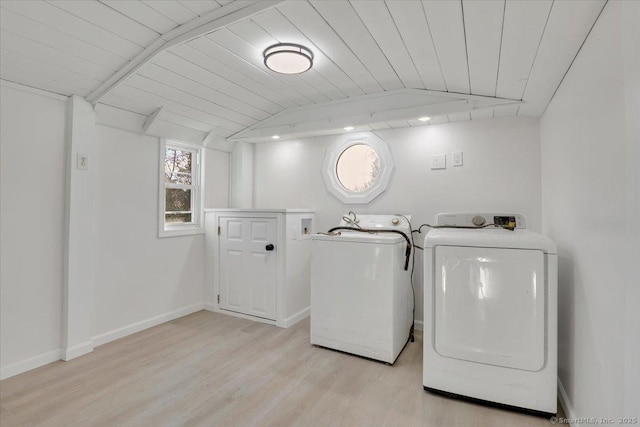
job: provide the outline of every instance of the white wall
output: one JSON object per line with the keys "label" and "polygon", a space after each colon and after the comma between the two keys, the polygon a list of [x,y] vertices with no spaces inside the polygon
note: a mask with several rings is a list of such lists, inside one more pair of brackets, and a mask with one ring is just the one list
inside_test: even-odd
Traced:
{"label": "white wall", "polygon": [[[62,324],[62,349],[61,358],[66,361],[93,351],[93,345],[91,325],[94,290],[94,233],[93,196],[95,189],[95,170],[93,166],[96,150],[96,134],[95,115],[92,104],[80,97],[75,95],[69,98],[67,103],[66,152],[64,269]],[[81,168],[77,161],[83,155],[87,167]]]}
{"label": "white wall", "polygon": [[[638,123],[639,117],[626,114],[625,95],[635,88],[634,103],[639,102],[638,82],[640,71],[635,52],[636,66],[634,72],[624,73],[624,58],[625,52],[622,36],[623,28],[622,17],[631,14],[631,3],[609,2],[541,120],[543,220],[545,233],[557,242],[559,251],[559,377],[565,391],[568,416],[595,417],[639,416],[640,389],[638,337],[640,329],[638,320],[639,254],[638,220],[640,213],[638,206],[638,146],[640,142]],[[636,27],[640,14],[636,4],[634,18],[627,20],[627,28]],[[638,29],[633,29],[636,39],[626,48],[638,50]],[[635,123],[627,128],[625,117]]]}
{"label": "white wall", "polygon": [[[368,205],[345,205],[328,193],[321,175],[321,169],[326,149],[335,141],[336,137],[326,137],[301,140],[264,143],[255,145],[254,199],[257,208],[294,208],[307,207],[316,209],[316,231],[325,230],[337,224],[341,215],[350,210],[360,213],[403,213],[413,215],[412,222],[415,226],[427,222],[431,223],[437,213],[448,211],[492,211],[522,213],[526,215],[531,229],[539,231],[541,227],[540,196],[540,163],[539,124],[537,119],[521,118],[503,118],[492,120],[470,121],[375,132],[390,146],[396,166],[388,190]],[[422,320],[422,253],[419,252],[415,278],[417,304],[416,319]],[[447,170],[430,170],[431,155],[447,153]],[[464,167],[450,168],[451,155],[454,151],[464,151]],[[421,245],[424,234],[417,237],[417,244]]]}
{"label": "white wall", "polygon": [[243,142],[236,142],[230,155],[229,206],[233,208],[253,208],[253,184],[254,144]]}
{"label": "white wall", "polygon": [[204,208],[225,208],[229,206],[230,155],[226,152],[209,149],[204,149],[205,164],[204,183],[205,193]]}
{"label": "white wall", "polygon": [[640,313],[640,288],[638,284],[640,276],[640,222],[636,220],[640,215],[640,171],[637,165],[640,160],[640,48],[640,27],[637,23],[640,19],[640,2],[627,1],[621,6],[622,48],[624,55],[624,68],[627,139],[626,144],[627,210],[626,226],[630,235],[627,242],[629,276],[630,280],[626,281],[625,304],[625,395],[624,407],[626,415],[638,414],[638,402],[640,402]]}
{"label": "white wall", "polygon": [[58,359],[61,342],[65,189],[65,98],[44,96],[11,87],[3,82],[0,88],[0,203],[2,210],[0,217],[0,364],[3,376]]}
{"label": "white wall", "polygon": [[[0,217],[0,365],[2,378],[60,359],[62,334],[64,223],[65,199],[65,144],[66,98],[2,81],[0,101],[0,202],[2,210]],[[93,198],[93,224],[95,235],[95,286],[91,330],[98,344],[203,307],[204,283],[204,235],[159,239],[157,222],[158,196],[158,139],[104,126],[97,126],[97,152],[90,160],[90,167],[96,176]],[[205,207],[228,207],[229,154],[205,148]]]}
{"label": "white wall", "polygon": [[[135,330],[138,324],[148,325],[150,319],[158,317],[164,319],[202,308],[204,287],[204,235],[164,238],[158,239],[157,211],[158,207],[158,173],[159,139],[103,126],[97,126],[98,143],[95,206],[96,253],[96,277],[94,335],[100,336],[98,344],[110,337],[121,335],[118,329]],[[228,191],[228,154],[213,150],[205,150],[205,183],[214,184],[205,195],[206,206],[225,207]]]}

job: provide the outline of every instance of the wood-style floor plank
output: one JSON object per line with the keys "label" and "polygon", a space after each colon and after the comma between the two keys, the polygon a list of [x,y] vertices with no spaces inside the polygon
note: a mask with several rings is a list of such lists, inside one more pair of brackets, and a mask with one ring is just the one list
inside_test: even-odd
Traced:
{"label": "wood-style floor plank", "polygon": [[287,329],[210,312],[202,311],[98,347],[91,353],[69,362],[57,362],[0,382],[0,421],[3,427],[22,426],[299,426],[541,426],[549,424],[546,419],[455,400],[422,391],[422,338],[419,333],[415,343],[409,343],[393,366],[309,345],[309,319]]}

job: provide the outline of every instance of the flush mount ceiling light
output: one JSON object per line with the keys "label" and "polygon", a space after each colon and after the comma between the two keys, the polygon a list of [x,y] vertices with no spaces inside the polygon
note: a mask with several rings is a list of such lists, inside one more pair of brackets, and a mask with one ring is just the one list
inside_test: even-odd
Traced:
{"label": "flush mount ceiling light", "polygon": [[428,121],[432,118],[430,117],[424,116],[426,117],[421,117],[417,120],[424,122]]}
{"label": "flush mount ceiling light", "polygon": [[273,71],[283,74],[297,74],[302,73],[310,69],[313,64],[313,53],[307,48],[301,45],[289,43],[281,43],[269,47],[263,52],[264,60],[264,64]]}
{"label": "flush mount ceiling light", "polygon": [[345,132],[346,131],[349,131],[354,130],[354,127],[352,126],[346,126],[348,127],[344,127]]}
{"label": "flush mount ceiling light", "polygon": [[273,135],[271,138],[275,140],[280,139],[280,136],[278,135]]}

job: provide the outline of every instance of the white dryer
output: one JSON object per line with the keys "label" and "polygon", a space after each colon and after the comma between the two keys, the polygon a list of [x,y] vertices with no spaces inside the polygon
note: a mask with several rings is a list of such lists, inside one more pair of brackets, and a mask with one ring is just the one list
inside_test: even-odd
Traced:
{"label": "white dryer", "polygon": [[[425,236],[424,251],[424,336],[423,383],[425,390],[445,393],[543,414],[555,414],[557,409],[557,252],[555,244],[547,237],[526,230],[525,217],[515,214],[438,214],[435,224],[468,227],[492,224],[499,225],[476,229],[434,228]],[[515,222],[515,231],[500,227]]]}
{"label": "white dryer", "polygon": [[[393,364],[408,340],[413,322],[413,300],[411,284],[410,244],[401,234],[390,232],[369,233],[345,230],[340,230],[339,235],[314,234],[311,268],[311,321],[310,343]],[[389,229],[400,231],[412,239],[408,217],[393,215],[358,215],[357,227],[376,230]],[[339,226],[354,226],[354,222],[347,222],[343,219]]]}

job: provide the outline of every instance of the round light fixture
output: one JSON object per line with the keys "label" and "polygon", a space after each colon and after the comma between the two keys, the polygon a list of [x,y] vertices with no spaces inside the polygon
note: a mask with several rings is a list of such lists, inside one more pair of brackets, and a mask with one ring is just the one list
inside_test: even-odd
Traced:
{"label": "round light fixture", "polygon": [[421,117],[417,120],[424,122],[428,121],[432,118],[431,117],[423,116],[425,117]]}
{"label": "round light fixture", "polygon": [[346,131],[349,131],[354,130],[354,127],[352,126],[346,126],[348,127],[344,127],[345,132]]}
{"label": "round light fixture", "polygon": [[271,138],[275,140],[280,139],[280,136],[278,135],[273,135]]}
{"label": "round light fixture", "polygon": [[313,53],[307,48],[301,45],[289,43],[281,43],[269,47],[263,52],[264,60],[264,64],[273,71],[283,74],[297,74],[302,73],[310,69],[313,64]]}

